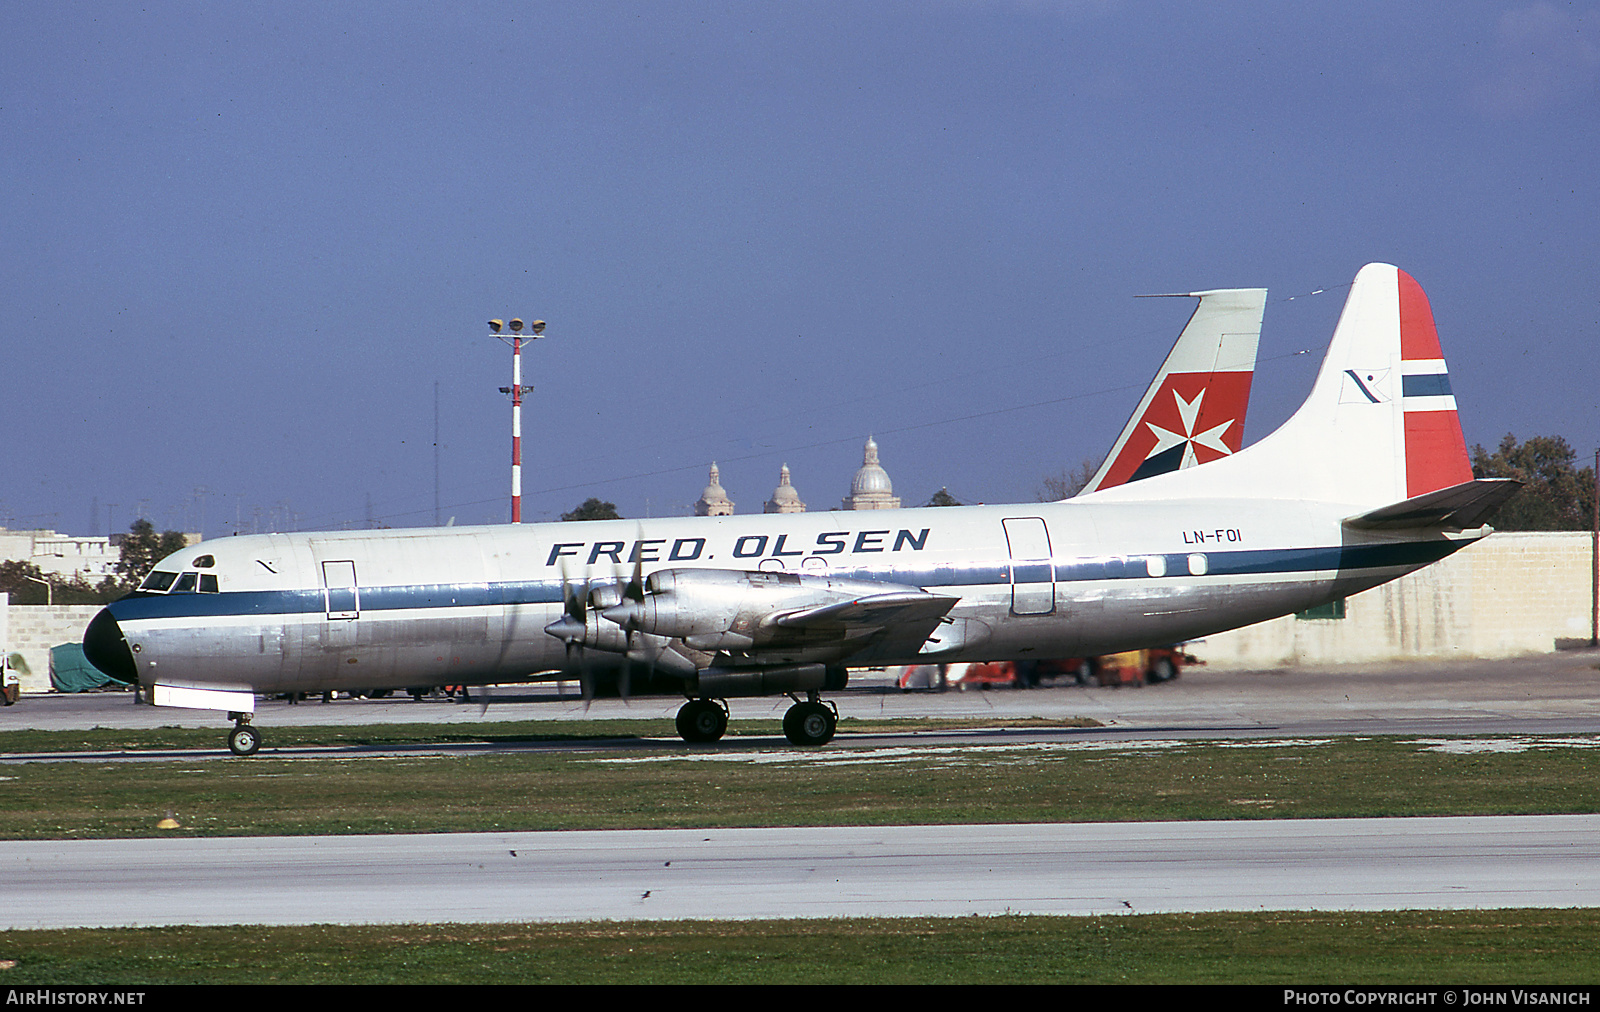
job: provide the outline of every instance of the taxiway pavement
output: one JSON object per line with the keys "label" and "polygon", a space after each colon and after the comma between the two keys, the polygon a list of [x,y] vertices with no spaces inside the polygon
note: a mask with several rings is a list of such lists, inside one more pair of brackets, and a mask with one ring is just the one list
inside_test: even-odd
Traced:
{"label": "taxiway pavement", "polygon": [[1600,906],[1600,815],[1571,816],[759,829],[0,842],[0,862],[10,870],[0,928],[169,925],[476,922],[1146,913],[1171,911],[1439,909]]}

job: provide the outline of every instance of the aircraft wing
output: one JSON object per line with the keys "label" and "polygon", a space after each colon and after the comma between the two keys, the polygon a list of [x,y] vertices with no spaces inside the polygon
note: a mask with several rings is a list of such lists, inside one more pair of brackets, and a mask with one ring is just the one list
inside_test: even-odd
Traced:
{"label": "aircraft wing", "polygon": [[806,629],[859,626],[864,627],[881,627],[898,622],[926,620],[930,629],[958,600],[917,591],[906,591],[881,594],[774,616],[773,624],[783,628]]}
{"label": "aircraft wing", "polygon": [[1395,530],[1437,527],[1467,529],[1480,526],[1524,484],[1518,480],[1481,478],[1420,495],[1348,518],[1342,522],[1347,527],[1362,530]]}
{"label": "aircraft wing", "polygon": [[774,648],[793,636],[811,647],[830,644],[840,646],[840,657],[855,661],[868,660],[878,653],[902,655],[919,651],[958,599],[920,591],[895,591],[774,616],[771,626]]}
{"label": "aircraft wing", "polygon": [[959,599],[916,591],[900,591],[868,596],[777,615],[770,620],[775,644],[794,638],[813,646],[832,641],[841,645],[852,644],[855,651],[869,646],[876,650],[887,648],[893,651],[918,650]]}
{"label": "aircraft wing", "polygon": [[710,652],[728,649],[752,657],[801,653],[808,657],[838,660],[869,650],[907,646],[914,655],[959,599],[926,592],[914,586],[783,573],[674,569],[651,574],[637,600],[627,600],[603,611],[603,617],[621,627],[655,636],[683,639],[693,649]]}

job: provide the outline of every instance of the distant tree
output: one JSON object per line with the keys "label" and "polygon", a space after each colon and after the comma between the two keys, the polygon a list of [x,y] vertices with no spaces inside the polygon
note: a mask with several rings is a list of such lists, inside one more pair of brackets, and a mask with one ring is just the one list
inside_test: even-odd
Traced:
{"label": "distant tree", "polygon": [[622,519],[613,503],[591,497],[573,510],[562,514],[560,518],[563,521],[574,521]]}
{"label": "distant tree", "polygon": [[933,507],[958,506],[962,503],[948,492],[947,488],[942,487],[938,492],[933,495],[926,505]]}
{"label": "distant tree", "polygon": [[188,546],[182,532],[169,530],[157,535],[153,526],[148,520],[141,518],[130,524],[128,535],[124,536],[116,569],[123,587],[131,589],[139,584],[159,560]]}
{"label": "distant tree", "polygon": [[1049,502],[1070,498],[1080,492],[1089,482],[1101,466],[1101,462],[1087,457],[1076,467],[1069,471],[1064,468],[1054,475],[1045,476],[1035,494],[1037,502]]}
{"label": "distant tree", "polygon": [[1508,432],[1495,452],[1489,454],[1482,445],[1475,445],[1472,452],[1472,466],[1475,477],[1512,478],[1525,482],[1523,488],[1505,504],[1490,522],[1501,530],[1582,530],[1591,527],[1595,498],[1595,477],[1593,467],[1575,468],[1576,452],[1561,436],[1532,437],[1521,444]]}
{"label": "distant tree", "polygon": [[9,593],[11,604],[45,604],[48,596],[47,588],[43,584],[33,581],[44,579],[43,571],[34,563],[22,560],[8,560],[0,563],[0,591]]}
{"label": "distant tree", "polygon": [[[57,574],[47,575],[34,563],[23,560],[0,561],[0,591],[9,593],[11,603],[21,605],[41,605],[50,602],[57,604],[103,604],[121,596],[126,590],[109,577],[98,586],[92,585],[79,573],[69,578]],[[49,587],[38,581],[48,579]]]}

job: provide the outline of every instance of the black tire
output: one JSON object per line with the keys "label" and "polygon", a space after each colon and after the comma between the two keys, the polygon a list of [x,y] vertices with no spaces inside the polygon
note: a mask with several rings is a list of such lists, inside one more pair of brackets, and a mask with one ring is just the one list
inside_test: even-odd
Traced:
{"label": "black tire", "polygon": [[1177,671],[1175,666],[1169,658],[1162,657],[1154,661],[1151,665],[1147,675],[1148,681],[1153,684],[1169,681],[1177,677]]}
{"label": "black tire", "polygon": [[1093,661],[1088,658],[1081,660],[1075,672],[1075,679],[1078,685],[1085,686],[1093,684],[1097,673]]}
{"label": "black tire", "polygon": [[805,702],[796,704],[787,711],[784,718],[785,735],[791,743],[800,746],[819,746],[825,744],[833,738],[836,730],[836,719],[832,710],[822,703]]}
{"label": "black tire", "polygon": [[261,738],[258,732],[249,725],[236,725],[228,735],[228,745],[231,752],[236,756],[243,757],[253,755],[259,750],[261,743]]}
{"label": "black tire", "polygon": [[728,712],[714,701],[707,699],[695,699],[687,702],[679,710],[675,719],[676,728],[681,738],[689,743],[708,743],[717,741],[724,735],[728,721]]}

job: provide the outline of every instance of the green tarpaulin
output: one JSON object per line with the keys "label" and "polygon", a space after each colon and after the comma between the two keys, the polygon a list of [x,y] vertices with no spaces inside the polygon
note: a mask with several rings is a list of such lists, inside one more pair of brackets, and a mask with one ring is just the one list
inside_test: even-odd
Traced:
{"label": "green tarpaulin", "polygon": [[56,691],[66,693],[75,693],[110,685],[118,685],[94,667],[86,660],[81,643],[65,643],[50,648],[50,663],[52,684]]}

